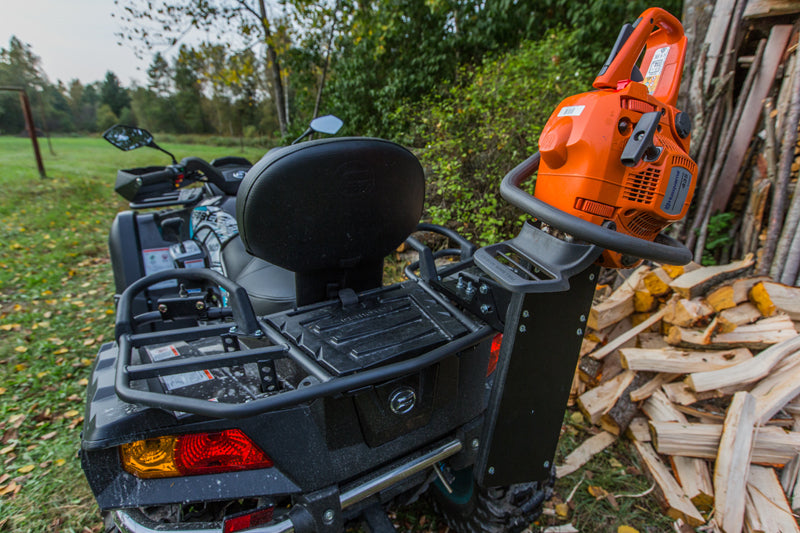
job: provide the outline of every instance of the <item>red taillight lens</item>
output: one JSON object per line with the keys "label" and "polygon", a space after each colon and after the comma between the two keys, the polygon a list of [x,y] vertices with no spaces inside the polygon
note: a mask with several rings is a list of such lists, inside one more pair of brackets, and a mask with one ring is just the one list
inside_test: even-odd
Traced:
{"label": "red taillight lens", "polygon": [[242,515],[229,517],[224,520],[223,527],[223,533],[233,533],[268,523],[272,520],[274,508],[270,507],[250,512]]}
{"label": "red taillight lens", "polygon": [[491,345],[489,362],[486,375],[487,377],[495,371],[498,360],[503,337],[503,333],[497,333],[493,339]]}
{"label": "red taillight lens", "polygon": [[239,429],[232,429],[219,432],[154,438],[125,444],[120,447],[121,460],[125,470],[141,478],[157,478],[216,473],[272,467],[274,463],[256,444]]}
{"label": "red taillight lens", "polygon": [[208,433],[185,435],[178,438],[175,448],[174,459],[177,467],[184,475],[217,473],[230,471],[271,467],[274,463],[244,433],[237,429],[233,429],[215,433]]}

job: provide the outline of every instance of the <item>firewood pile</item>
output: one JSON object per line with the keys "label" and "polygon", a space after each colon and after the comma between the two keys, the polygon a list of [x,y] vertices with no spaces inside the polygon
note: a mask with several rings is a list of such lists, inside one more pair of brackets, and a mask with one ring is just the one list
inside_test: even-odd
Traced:
{"label": "firewood pile", "polygon": [[588,328],[569,400],[598,429],[556,467],[559,478],[578,470],[594,456],[620,438],[630,442],[653,481],[669,516],[676,520],[676,529],[704,526],[706,531],[740,532],[800,532],[792,511],[800,510],[800,344],[795,321],[800,320],[800,289],[774,282],[770,278],[753,274],[755,265],[752,255],[729,265],[705,267],[642,266],[632,272],[616,289],[601,286],[588,318]]}
{"label": "firewood pile", "polygon": [[[800,26],[800,2],[779,0],[722,0],[712,3],[686,0],[692,11],[685,14],[684,24],[690,34],[690,47],[684,72],[682,101],[694,120],[691,155],[698,165],[699,175],[693,210],[685,224],[675,224],[673,232],[693,250],[697,262],[711,249],[721,263],[748,253],[759,253],[758,272],[790,285],[797,285],[800,277],[800,232],[796,231],[800,217],[800,191],[794,185],[800,165],[800,145],[797,140],[800,120],[800,62],[798,58],[798,30]],[[715,217],[724,213],[739,214],[730,224],[714,223]],[[704,24],[702,12],[709,20]]]}

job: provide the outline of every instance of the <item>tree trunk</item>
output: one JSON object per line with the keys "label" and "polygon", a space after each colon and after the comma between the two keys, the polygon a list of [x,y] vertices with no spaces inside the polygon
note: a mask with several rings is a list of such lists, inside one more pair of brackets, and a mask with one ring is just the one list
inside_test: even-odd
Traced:
{"label": "tree trunk", "polygon": [[288,132],[288,118],[284,104],[285,97],[280,64],[277,53],[271,41],[271,34],[269,20],[266,14],[265,0],[259,0],[259,5],[261,17],[260,21],[264,35],[264,41],[267,48],[266,53],[268,80],[272,95],[276,108],[281,136],[285,136]]}

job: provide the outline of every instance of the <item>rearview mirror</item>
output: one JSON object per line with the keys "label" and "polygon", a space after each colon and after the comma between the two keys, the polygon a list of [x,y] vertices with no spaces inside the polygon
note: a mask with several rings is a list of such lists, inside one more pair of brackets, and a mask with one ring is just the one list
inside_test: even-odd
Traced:
{"label": "rearview mirror", "polygon": [[315,132],[327,134],[336,134],[343,125],[343,121],[337,117],[332,115],[328,115],[326,116],[318,117],[311,121],[309,128]]}
{"label": "rearview mirror", "polygon": [[151,146],[155,143],[152,134],[146,130],[130,126],[120,125],[114,125],[103,133],[103,138],[116,147],[124,151],[127,151],[139,148],[143,146]]}

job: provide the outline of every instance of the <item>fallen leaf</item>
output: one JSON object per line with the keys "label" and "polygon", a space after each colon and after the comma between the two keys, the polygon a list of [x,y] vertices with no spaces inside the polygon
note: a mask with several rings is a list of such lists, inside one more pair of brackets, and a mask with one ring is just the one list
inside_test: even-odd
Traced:
{"label": "fallen leaf", "polygon": [[0,489],[0,496],[4,496],[14,492],[18,489],[18,485],[12,481],[12,482],[5,486],[1,488]]}
{"label": "fallen leaf", "polygon": [[95,344],[95,339],[91,338],[84,340],[83,345],[86,346],[90,346],[94,344]]}
{"label": "fallen leaf", "polygon": [[570,416],[570,420],[572,424],[576,425],[580,425],[584,424],[585,420],[583,414],[578,411],[574,411]]}
{"label": "fallen leaf", "polygon": [[19,353],[24,353],[29,349],[25,346],[16,346],[14,350]]}
{"label": "fallen leaf", "polygon": [[558,517],[563,518],[567,518],[567,517],[569,513],[569,507],[568,505],[564,503],[560,503],[555,506],[555,510]]}
{"label": "fallen leaf", "polygon": [[32,471],[37,467],[33,464],[29,464],[18,469],[17,471],[22,474],[26,474],[31,472]]}
{"label": "fallen leaf", "polygon": [[42,440],[49,440],[55,437],[58,433],[58,431],[53,431],[39,437]]}
{"label": "fallen leaf", "polygon": [[66,353],[70,351],[66,348],[63,347],[59,349],[54,351],[53,354],[54,355],[61,355]]}
{"label": "fallen leaf", "polygon": [[608,492],[603,488],[599,486],[590,485],[587,489],[590,495],[594,496],[597,500],[608,497]]}
{"label": "fallen leaf", "polygon": [[622,463],[615,458],[614,459],[613,457],[609,459],[609,463],[611,467],[616,468],[621,468],[623,467]]}
{"label": "fallen leaf", "polygon": [[64,417],[69,418],[71,418],[77,416],[79,413],[79,411],[72,409],[74,410],[69,410],[64,413]]}
{"label": "fallen leaf", "polygon": [[640,532],[636,529],[630,526],[624,525],[618,527],[617,532],[618,533],[638,533]]}
{"label": "fallen leaf", "polygon": [[67,460],[63,459],[58,459],[54,461],[55,466],[61,466],[65,464]]}
{"label": "fallen leaf", "polygon": [[16,446],[16,443],[15,443],[0,449],[0,455],[5,455],[12,451],[13,451]]}

